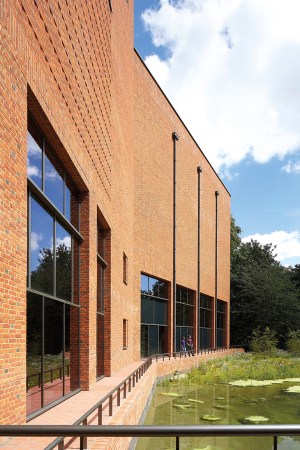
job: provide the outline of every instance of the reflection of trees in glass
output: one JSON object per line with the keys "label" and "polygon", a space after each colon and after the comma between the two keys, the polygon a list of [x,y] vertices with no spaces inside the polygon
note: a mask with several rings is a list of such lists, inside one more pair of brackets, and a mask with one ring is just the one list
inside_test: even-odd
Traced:
{"label": "reflection of trees in glass", "polygon": [[[71,300],[71,248],[68,248],[65,244],[61,244],[56,247],[56,295],[61,298],[68,300]],[[31,272],[31,284],[33,288],[42,292],[51,292],[53,284],[53,253],[51,249],[45,248],[41,252],[41,256],[39,259],[39,265],[35,270]]]}

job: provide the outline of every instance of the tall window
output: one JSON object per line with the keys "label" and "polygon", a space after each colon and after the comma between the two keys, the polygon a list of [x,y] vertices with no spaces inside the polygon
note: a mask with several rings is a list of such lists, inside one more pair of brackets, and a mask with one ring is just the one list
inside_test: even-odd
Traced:
{"label": "tall window", "polygon": [[75,188],[67,174],[63,169],[48,141],[31,118],[29,118],[27,171],[28,175],[28,263],[27,286],[27,411],[29,415],[79,388],[79,252],[81,237],[77,229],[79,220],[78,200]]}
{"label": "tall window", "polygon": [[177,285],[176,288],[176,351],[181,351],[181,340],[184,336],[186,340],[189,335],[193,336],[194,309],[195,297],[195,292],[191,290]]}
{"label": "tall window", "polygon": [[218,299],[217,302],[217,347],[225,347],[226,345],[226,321],[227,303]]}
{"label": "tall window", "polygon": [[198,344],[200,349],[210,348],[212,345],[212,326],[213,320],[212,322],[213,316],[213,298],[204,294],[200,294],[199,313],[200,318],[199,323],[199,340]]}
{"label": "tall window", "polygon": [[106,238],[108,232],[102,228],[98,225],[97,259],[97,325],[97,378],[103,377],[104,373],[104,338],[105,340],[104,331],[104,310],[105,293],[106,271],[107,266],[106,257],[106,244],[107,242]]}
{"label": "tall window", "polygon": [[165,353],[167,350],[168,312],[168,295],[167,282],[142,274],[141,277],[141,357],[147,357],[151,355]]}

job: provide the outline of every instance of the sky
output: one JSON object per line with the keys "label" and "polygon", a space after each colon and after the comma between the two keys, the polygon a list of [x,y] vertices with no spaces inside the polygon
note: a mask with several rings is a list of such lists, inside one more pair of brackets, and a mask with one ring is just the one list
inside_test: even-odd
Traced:
{"label": "sky", "polygon": [[300,12],[300,0],[135,0],[135,47],[138,52],[231,194],[231,211],[237,225],[241,227],[243,241],[254,239],[263,244],[270,243],[276,246],[277,259],[285,266],[300,264],[300,30],[299,22]]}

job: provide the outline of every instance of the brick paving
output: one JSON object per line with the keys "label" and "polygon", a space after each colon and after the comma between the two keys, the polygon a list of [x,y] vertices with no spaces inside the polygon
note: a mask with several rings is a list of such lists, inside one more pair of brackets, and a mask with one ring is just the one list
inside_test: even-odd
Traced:
{"label": "brick paving", "polygon": [[[77,420],[100,400],[106,396],[113,388],[119,384],[136,369],[143,363],[139,361],[129,365],[110,377],[104,378],[98,381],[90,391],[82,391],[39,416],[29,422],[28,425],[71,425]],[[0,445],[0,450],[42,450],[55,439],[52,437],[33,437],[29,438],[19,437],[14,438],[10,438],[7,442]],[[125,402],[121,394],[121,405],[118,409],[122,408],[123,403],[127,403],[134,394],[134,391],[141,389],[140,381],[133,390],[127,396]],[[103,425],[110,424],[114,416],[111,417],[108,414],[108,408],[105,408],[103,415]],[[71,450],[79,449],[79,439],[73,439],[67,447]],[[96,412],[88,421],[89,424],[97,424]],[[103,438],[102,445],[104,444],[104,439],[107,443],[109,438]],[[115,407],[113,412],[115,416],[117,408]],[[116,406],[116,399],[113,404]]]}

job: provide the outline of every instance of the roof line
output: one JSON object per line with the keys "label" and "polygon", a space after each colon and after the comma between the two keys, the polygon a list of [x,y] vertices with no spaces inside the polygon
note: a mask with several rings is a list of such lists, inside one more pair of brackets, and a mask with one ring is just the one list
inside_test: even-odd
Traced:
{"label": "roof line", "polygon": [[196,146],[202,154],[209,165],[231,198],[231,195],[224,183],[216,171],[213,167],[195,139],[177,112],[167,96],[160,86],[155,78],[145,63],[141,56],[138,52],[136,48],[134,48],[134,50],[136,54],[151,77],[165,98],[186,130],[192,139]]}

